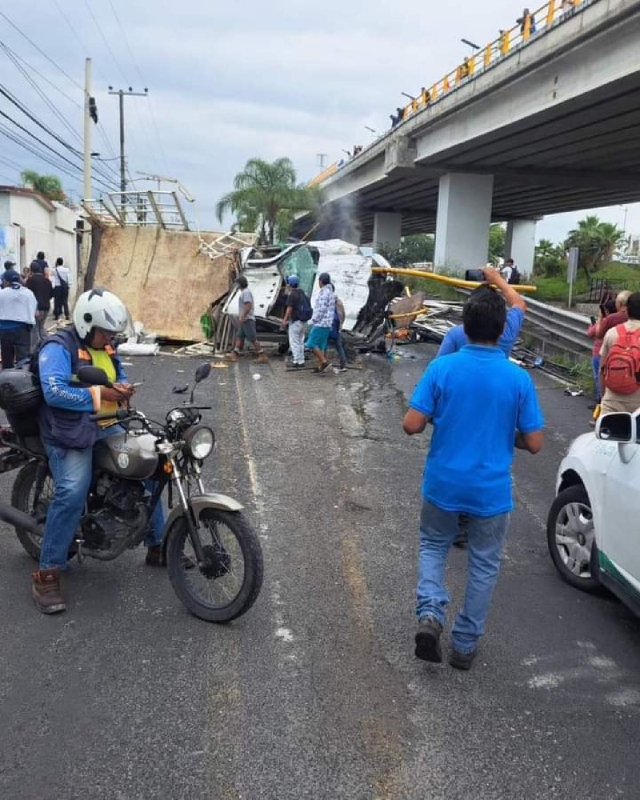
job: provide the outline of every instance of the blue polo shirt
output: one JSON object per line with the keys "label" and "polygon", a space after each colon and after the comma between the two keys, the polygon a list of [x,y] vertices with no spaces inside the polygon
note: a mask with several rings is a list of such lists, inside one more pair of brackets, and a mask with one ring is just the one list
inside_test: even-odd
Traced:
{"label": "blue polo shirt", "polygon": [[512,511],[513,506],[510,468],[513,460],[516,430],[526,434],[541,429],[544,422],[532,380],[524,370],[510,362],[498,347],[465,344],[460,351],[445,358],[438,358],[431,362],[415,389],[409,405],[413,409],[433,419],[433,432],[425,466],[422,491],[424,499],[446,511],[465,512],[475,516],[488,517]]}
{"label": "blue polo shirt", "polygon": [[[507,313],[505,328],[503,333],[498,341],[498,347],[509,357],[512,349],[519,334],[524,320],[524,312],[519,308],[511,308]],[[448,331],[443,340],[437,354],[439,356],[447,355],[458,351],[465,345],[469,343],[462,325],[458,325]]]}

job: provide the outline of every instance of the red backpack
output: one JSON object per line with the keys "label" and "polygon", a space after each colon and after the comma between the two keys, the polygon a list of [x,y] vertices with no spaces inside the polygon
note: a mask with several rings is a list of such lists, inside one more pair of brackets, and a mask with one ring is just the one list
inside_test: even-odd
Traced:
{"label": "red backpack", "polygon": [[634,394],[640,387],[640,330],[628,331],[624,324],[616,326],[617,340],[611,347],[607,354],[603,368],[605,386],[611,391],[617,394],[626,395]]}

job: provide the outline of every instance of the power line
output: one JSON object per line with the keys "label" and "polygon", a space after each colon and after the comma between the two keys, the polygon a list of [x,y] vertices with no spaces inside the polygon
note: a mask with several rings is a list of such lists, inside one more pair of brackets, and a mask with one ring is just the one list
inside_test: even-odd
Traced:
{"label": "power line", "polygon": [[29,74],[26,69],[22,66],[12,53],[5,49],[5,53],[25,79],[32,87],[51,111],[81,143],[82,139],[73,126],[56,107]]}
{"label": "power line", "polygon": [[[78,159],[82,159],[82,154],[44,124],[33,114],[10,92],[0,83],[0,95],[4,96],[11,102],[41,129],[60,144]],[[42,145],[53,152],[61,158],[71,163],[67,158],[53,149],[45,142],[4,112],[0,110],[0,115],[6,118],[32,138],[36,139]],[[96,169],[99,175],[107,180],[113,180],[110,176],[103,171]]]}
{"label": "power line", "polygon": [[[112,0],[108,0],[111,9],[121,33],[131,59],[143,85],[147,85],[147,83],[131,46],[129,40],[126,30],[122,24]],[[151,118],[163,163],[166,166],[167,161],[153,108],[153,103],[150,99],[149,109]]]}
{"label": "power line", "polygon": [[[4,112],[0,111],[0,115],[6,118],[38,142],[60,160],[56,161],[49,154],[44,152],[35,145],[6,126],[0,123],[0,132],[8,138],[31,153],[60,171],[74,178],[77,176],[69,170],[70,168],[80,173],[80,167],[72,162],[34,134],[30,132],[10,117]],[[101,184],[109,190],[113,190],[113,184],[109,185],[103,180],[96,178],[96,182]],[[106,180],[111,180],[108,176]]]}
{"label": "power line", "polygon": [[21,56],[10,48],[6,43],[0,41],[0,45],[5,51],[5,52],[21,62],[40,78],[63,96],[77,108],[83,111],[83,106],[68,94],[40,72],[31,64]]}
{"label": "power line", "polygon": [[26,34],[14,23],[9,18],[4,12],[0,10],[0,16],[3,18],[47,60],[51,64],[57,69],[71,82],[83,92],[83,87],[75,80],[61,67],[52,59]]}
{"label": "power line", "polygon": [[[53,0],[54,4],[61,15],[77,41],[83,53],[90,52],[84,40],[83,40],[57,0]],[[98,132],[110,155],[115,157],[115,150],[102,124],[98,122],[96,127]],[[97,70],[105,82],[108,83],[106,78],[100,67],[96,64]],[[76,103],[78,108],[84,111],[83,107]]]}

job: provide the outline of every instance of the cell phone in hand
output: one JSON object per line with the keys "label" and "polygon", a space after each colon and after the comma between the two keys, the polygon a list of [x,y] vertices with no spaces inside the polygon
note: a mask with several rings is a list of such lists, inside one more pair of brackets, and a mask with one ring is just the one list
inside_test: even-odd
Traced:
{"label": "cell phone in hand", "polygon": [[485,280],[484,274],[481,270],[475,269],[465,270],[465,281],[480,282],[484,282]]}
{"label": "cell phone in hand", "polygon": [[591,324],[596,324],[597,320],[595,316],[593,315],[591,315],[590,318]]}

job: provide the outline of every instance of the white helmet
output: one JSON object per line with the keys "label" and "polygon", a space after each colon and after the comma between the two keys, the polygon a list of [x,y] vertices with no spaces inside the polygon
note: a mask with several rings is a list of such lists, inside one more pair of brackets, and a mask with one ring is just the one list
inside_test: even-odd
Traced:
{"label": "white helmet", "polygon": [[73,322],[79,336],[83,341],[89,335],[92,329],[96,327],[115,334],[126,330],[129,320],[129,313],[123,302],[114,294],[109,291],[98,287],[84,293],[77,299],[73,314]]}

